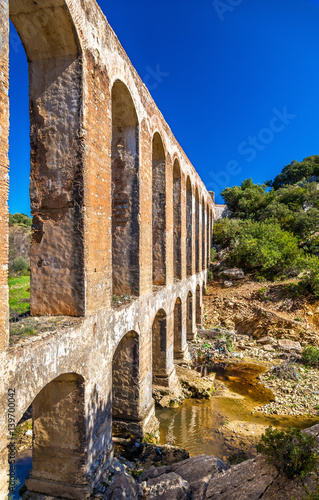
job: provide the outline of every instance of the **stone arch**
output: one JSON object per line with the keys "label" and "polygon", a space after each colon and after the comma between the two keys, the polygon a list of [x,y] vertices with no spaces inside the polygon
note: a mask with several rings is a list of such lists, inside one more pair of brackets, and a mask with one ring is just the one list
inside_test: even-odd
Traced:
{"label": "stone arch", "polygon": [[139,367],[140,362],[139,357],[140,352],[139,343],[139,335],[134,331],[130,331],[120,341],[113,355],[112,370],[112,409],[113,435],[119,435],[123,436],[123,432],[128,426],[128,422],[136,420],[139,413],[140,372]]}
{"label": "stone arch", "polygon": [[152,360],[153,378],[153,382],[163,386],[162,382],[167,376],[167,316],[164,310],[160,309],[157,313],[154,320],[152,327]]}
{"label": "stone arch", "polygon": [[31,491],[54,496],[63,496],[67,498],[81,498],[88,488],[85,472],[87,462],[85,409],[84,400],[84,378],[76,373],[68,373],[59,376],[50,382],[38,393],[32,404],[33,434],[33,445],[32,468],[30,475],[26,482],[27,488]]}
{"label": "stone arch", "polygon": [[206,266],[205,252],[206,248],[205,242],[206,234],[206,229],[205,210],[205,204],[203,196],[202,199],[201,207],[202,211],[202,229],[201,233],[202,237],[202,270],[205,270]]}
{"label": "stone arch", "polygon": [[31,266],[30,306],[32,315],[63,315],[82,316],[85,312],[84,282],[83,205],[83,162],[82,131],[83,73],[81,48],[75,24],[72,19],[66,1],[49,0],[43,4],[30,0],[9,0],[9,15],[20,37],[26,53],[29,64],[29,92],[31,155],[30,197],[33,220],[31,246]]}
{"label": "stone arch", "polygon": [[112,259],[113,295],[139,295],[139,225],[138,221],[139,207],[139,183],[138,179],[139,163],[139,125],[135,107],[128,88],[118,79],[114,84],[112,90]]}
{"label": "stone arch", "polygon": [[202,316],[201,297],[201,292],[200,285],[197,285],[196,290],[196,325],[201,325],[202,323]]}
{"label": "stone arch", "polygon": [[181,201],[181,171],[179,161],[175,158],[173,169],[173,243],[174,253],[173,257],[174,261],[173,265],[174,269],[174,279],[181,279],[182,275],[181,262]]}
{"label": "stone arch", "polygon": [[199,204],[200,206],[199,199],[199,194],[198,189],[196,186],[195,193],[195,267],[196,273],[199,273],[200,269],[200,259],[199,261],[200,253],[199,254],[200,245],[199,237],[200,231],[200,219]]}
{"label": "stone arch", "polygon": [[157,131],[153,136],[152,145],[152,233],[153,255],[153,285],[166,285],[166,160],[163,142],[160,135]]}
{"label": "stone arch", "polygon": [[181,354],[184,350],[183,340],[182,336],[183,334],[182,311],[182,303],[180,298],[177,298],[175,303],[174,310],[174,358],[179,359],[182,357]]}
{"label": "stone arch", "polygon": [[189,291],[187,297],[187,315],[186,319],[187,333],[187,340],[193,340],[194,338],[193,323],[193,295],[191,291]]}
{"label": "stone arch", "polygon": [[192,187],[189,175],[186,180],[186,251],[187,273],[188,276],[192,275],[192,254],[193,256],[192,250],[193,228],[193,219],[192,196]]}

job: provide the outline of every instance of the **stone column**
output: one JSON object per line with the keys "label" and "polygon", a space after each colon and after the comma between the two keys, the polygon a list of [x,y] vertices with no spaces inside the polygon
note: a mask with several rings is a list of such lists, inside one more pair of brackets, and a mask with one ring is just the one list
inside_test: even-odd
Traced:
{"label": "stone column", "polygon": [[55,496],[59,496],[76,500],[88,499],[89,491],[89,486],[85,475],[87,462],[85,413],[84,400],[84,383],[82,377],[74,374],[68,374],[60,376],[45,386],[35,399],[32,406],[33,418],[33,442],[32,469],[26,484],[29,491]]}
{"label": "stone column", "polygon": [[187,361],[191,358],[188,351],[187,338],[187,324],[186,320],[187,312],[186,303],[180,302],[176,304],[174,310],[174,359],[183,360]]}
{"label": "stone column", "polygon": [[9,105],[8,90],[9,86],[8,75],[9,49],[9,25],[8,0],[2,0],[0,4],[0,351],[4,349],[8,346],[9,336],[9,317],[8,294],[8,278],[7,274],[8,270],[8,192],[9,188],[8,155],[9,119]]}

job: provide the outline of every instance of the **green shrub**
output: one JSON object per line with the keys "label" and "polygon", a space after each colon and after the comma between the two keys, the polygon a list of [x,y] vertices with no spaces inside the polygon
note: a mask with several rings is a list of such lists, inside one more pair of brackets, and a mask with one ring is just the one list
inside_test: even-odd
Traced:
{"label": "green shrub", "polygon": [[313,295],[318,298],[319,294],[319,257],[309,256],[305,261],[304,267],[308,269],[301,281],[301,283],[304,287],[307,290]]}
{"label": "green shrub", "polygon": [[208,284],[212,282],[213,280],[213,273],[211,269],[208,269],[207,274],[207,280]]}
{"label": "green shrub", "polygon": [[217,259],[217,253],[215,249],[213,248],[211,248],[210,253],[210,261],[213,262]]}
{"label": "green shrub", "polygon": [[18,213],[15,214],[9,214],[9,226],[11,227],[16,224],[25,226],[30,227],[32,226],[32,218],[24,214]]}
{"label": "green shrub", "polygon": [[22,274],[29,270],[29,265],[25,258],[21,256],[16,258],[15,258],[12,264],[11,269],[14,273],[21,274]]}
{"label": "green shrub", "polygon": [[279,471],[283,473],[289,478],[297,476],[303,477],[316,470],[317,466],[318,455],[316,451],[317,446],[315,437],[306,433],[302,433],[299,429],[294,428],[290,428],[284,431],[280,431],[269,426],[257,446],[257,451],[267,456],[268,462],[276,467]]}
{"label": "green shrub", "polygon": [[305,347],[302,353],[302,362],[306,365],[314,366],[318,366],[319,364],[319,349],[313,346],[309,346]]}
{"label": "green shrub", "polygon": [[303,254],[298,246],[298,242],[294,235],[286,231],[282,230],[278,224],[259,223],[251,221],[246,221],[245,225],[236,245],[230,253],[227,260],[228,264],[235,267],[241,267],[252,271],[256,271],[262,275],[271,277],[284,274],[291,275],[296,274],[303,264]]}

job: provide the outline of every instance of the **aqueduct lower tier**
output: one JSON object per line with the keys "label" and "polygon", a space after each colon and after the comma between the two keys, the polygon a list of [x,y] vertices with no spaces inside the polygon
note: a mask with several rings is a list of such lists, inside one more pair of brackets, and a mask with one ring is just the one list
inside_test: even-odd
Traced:
{"label": "aqueduct lower tier", "polygon": [[[206,284],[213,222],[213,200],[182,150],[94,0],[2,0],[0,4],[0,360],[1,393],[0,436],[0,498],[6,498],[8,486],[8,391],[14,392],[16,423],[32,403],[33,425],[33,467],[28,483],[29,490],[79,500],[87,497],[112,456],[112,434],[141,436],[157,426],[151,389],[153,384],[168,387],[175,382],[174,359],[187,358],[187,339],[192,339],[201,320],[202,294]],[[31,315],[36,316],[69,316],[69,321],[62,327],[10,346],[7,274],[8,268],[8,211],[9,59],[9,17],[16,27],[29,60],[30,97],[31,179],[30,194],[33,219],[31,253]]]}

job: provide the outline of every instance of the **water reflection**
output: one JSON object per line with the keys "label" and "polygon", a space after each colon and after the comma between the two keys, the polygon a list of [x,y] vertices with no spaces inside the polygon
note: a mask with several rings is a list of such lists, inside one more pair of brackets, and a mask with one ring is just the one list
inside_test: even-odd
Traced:
{"label": "water reflection", "polygon": [[257,380],[258,374],[265,372],[265,367],[254,364],[240,364],[232,365],[219,365],[202,369],[203,373],[215,371],[217,380],[223,381],[228,390],[237,393],[232,395],[228,392],[218,390],[212,400],[186,400],[180,408],[170,409],[158,409],[156,414],[160,422],[161,444],[173,444],[187,449],[191,456],[203,454],[214,455],[222,459],[243,449],[250,454],[254,452],[256,441],[265,428],[271,425],[278,428],[291,427],[305,428],[318,423],[318,418],[293,417],[276,415],[266,415],[253,412],[254,407],[270,402],[273,398],[273,393]]}
{"label": "water reflection", "polygon": [[16,476],[19,480],[19,485],[18,483],[15,489],[12,495],[12,499],[15,500],[20,499],[19,490],[24,483],[32,467],[32,449],[27,449],[29,450],[24,450],[18,453],[17,452],[16,465]]}

